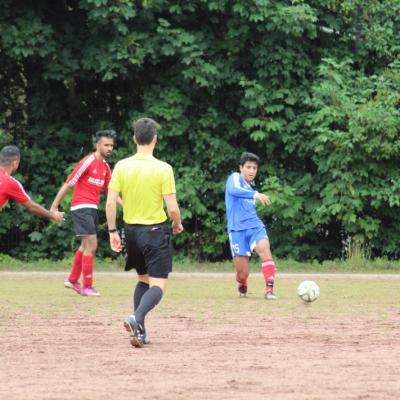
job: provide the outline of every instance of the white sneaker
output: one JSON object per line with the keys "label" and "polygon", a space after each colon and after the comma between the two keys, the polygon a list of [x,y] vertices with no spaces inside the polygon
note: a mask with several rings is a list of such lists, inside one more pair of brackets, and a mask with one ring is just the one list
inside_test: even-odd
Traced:
{"label": "white sneaker", "polygon": [[81,289],[80,294],[83,296],[100,296],[100,293],[96,291],[93,287],[86,287]]}
{"label": "white sneaker", "polygon": [[277,296],[273,293],[271,292],[267,292],[264,297],[267,300],[277,300]]}
{"label": "white sneaker", "polygon": [[72,282],[68,280],[65,280],[64,283],[64,287],[69,288],[74,290],[78,293],[82,292],[81,291],[81,287],[79,283],[80,282]]}

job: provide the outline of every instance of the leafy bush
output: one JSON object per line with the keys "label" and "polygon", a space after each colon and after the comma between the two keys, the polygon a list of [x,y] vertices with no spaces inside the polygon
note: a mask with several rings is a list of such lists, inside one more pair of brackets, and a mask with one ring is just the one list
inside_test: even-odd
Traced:
{"label": "leafy bush", "polygon": [[[114,127],[119,136],[111,163],[132,153],[131,121],[146,114],[162,124],[156,156],[171,163],[174,167],[185,229],[184,235],[176,238],[177,253],[201,260],[222,260],[229,254],[225,229],[224,183],[229,173],[236,170],[240,153],[245,150],[259,154],[262,160],[256,185],[271,194],[273,206],[259,211],[268,224],[274,252],[277,256],[299,259],[333,259],[347,256],[350,244],[359,241],[371,256],[398,257],[399,239],[398,233],[399,177],[396,157],[399,145],[399,80],[400,3],[395,0],[372,2],[364,0],[347,1],[219,0],[198,0],[187,2],[160,0],[141,1],[82,0],[55,3],[45,0],[38,2],[4,0],[0,12],[0,83],[2,90],[0,101],[1,144],[13,141],[21,147],[23,154],[19,177],[36,200],[48,207],[73,164],[93,148],[91,138],[98,128]],[[12,205],[2,212],[0,224],[1,251],[27,258],[65,258],[76,246],[69,218],[63,225],[48,224]],[[108,240],[102,215],[99,254],[110,255]]]}

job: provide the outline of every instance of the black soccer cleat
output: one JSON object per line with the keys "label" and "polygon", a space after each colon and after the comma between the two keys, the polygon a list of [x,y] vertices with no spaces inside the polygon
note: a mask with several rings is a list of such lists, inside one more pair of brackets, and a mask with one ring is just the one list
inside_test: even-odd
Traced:
{"label": "black soccer cleat", "polygon": [[134,316],[135,315],[130,315],[124,323],[124,326],[127,331],[130,335],[130,342],[132,346],[140,348],[144,345],[146,341],[147,341],[146,336],[141,325],[137,322]]}
{"label": "black soccer cleat", "polygon": [[239,285],[238,288],[239,296],[242,297],[247,297],[247,285]]}

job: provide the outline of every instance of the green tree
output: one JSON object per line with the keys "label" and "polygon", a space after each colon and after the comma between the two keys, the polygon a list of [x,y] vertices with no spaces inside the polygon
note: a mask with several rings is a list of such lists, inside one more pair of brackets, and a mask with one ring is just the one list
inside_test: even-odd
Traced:
{"label": "green tree", "polygon": [[[263,161],[256,184],[271,193],[275,205],[260,211],[268,223],[275,254],[303,259],[339,257],[343,252],[343,241],[359,236],[375,255],[397,256],[396,212],[398,193],[395,155],[398,141],[400,6],[397,0],[350,1],[328,0],[198,0],[187,2],[160,0],[110,0],[18,1],[4,0],[0,12],[0,49],[1,73],[0,121],[2,130],[11,136],[2,141],[18,143],[24,153],[19,176],[33,196],[48,205],[73,164],[92,148],[92,136],[98,128],[112,127],[118,130],[118,141],[111,163],[133,152],[130,124],[138,116],[148,115],[158,120],[162,126],[157,156],[172,163],[176,172],[178,195],[185,220],[185,233],[176,240],[179,252],[201,259],[220,259],[228,255],[223,193],[225,178],[236,168],[240,153],[245,150],[257,152]],[[0,232],[2,243],[12,234],[19,239],[6,250],[27,257],[49,256],[58,258],[70,253],[73,244],[71,225],[56,226],[45,223],[12,206],[1,215]],[[100,255],[110,255],[103,219],[100,228]]]}

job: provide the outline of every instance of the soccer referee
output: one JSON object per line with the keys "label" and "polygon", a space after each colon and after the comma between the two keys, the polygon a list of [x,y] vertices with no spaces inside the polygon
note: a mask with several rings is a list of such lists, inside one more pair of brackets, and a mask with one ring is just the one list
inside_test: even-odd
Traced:
{"label": "soccer referee", "polygon": [[123,201],[123,218],[125,225],[126,246],[127,258],[125,270],[136,269],[138,276],[138,282],[134,291],[133,312],[123,324],[129,333],[132,346],[141,347],[148,342],[144,325],[145,315],[159,303],[164,293],[168,276],[172,269],[172,247],[169,228],[166,223],[167,216],[164,210],[164,201],[169,216],[172,221],[172,234],[180,234],[183,230],[179,208],[176,198],[175,182],[172,167],[167,163],[159,160],[152,155],[157,141],[157,132],[160,127],[152,118],[142,118],[133,123],[134,136],[133,140],[137,147],[137,153],[133,156],[119,161],[114,168],[109,186],[106,208],[106,213],[112,251],[120,252],[122,248],[122,243],[116,227],[116,204],[119,193]]}

